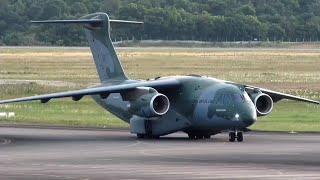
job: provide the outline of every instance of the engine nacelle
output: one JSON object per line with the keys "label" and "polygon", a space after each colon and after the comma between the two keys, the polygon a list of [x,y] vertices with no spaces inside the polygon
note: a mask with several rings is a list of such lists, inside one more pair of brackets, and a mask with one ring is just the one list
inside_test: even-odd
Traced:
{"label": "engine nacelle", "polygon": [[256,108],[257,114],[257,116],[265,116],[271,113],[273,109],[273,101],[271,97],[268,95],[260,92],[251,95],[251,98]]}
{"label": "engine nacelle", "polygon": [[165,115],[168,111],[170,106],[170,103],[168,97],[164,95],[157,92],[153,92],[153,93],[144,94],[140,96],[136,99],[130,102],[129,112],[138,116],[149,118]]}

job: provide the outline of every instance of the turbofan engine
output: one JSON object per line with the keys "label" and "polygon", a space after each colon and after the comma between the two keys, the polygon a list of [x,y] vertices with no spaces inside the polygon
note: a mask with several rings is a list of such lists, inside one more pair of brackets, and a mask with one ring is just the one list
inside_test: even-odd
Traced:
{"label": "turbofan engine", "polygon": [[[148,89],[148,91],[145,91],[145,89],[137,92],[133,92],[139,94],[139,96],[134,99],[135,100],[130,101],[129,110],[132,114],[143,117],[148,118],[156,117],[164,115],[168,112],[170,105],[170,103],[168,97],[163,94],[157,92],[156,90],[152,89]],[[142,93],[145,92],[147,93]]]}
{"label": "turbofan engine", "polygon": [[260,92],[251,95],[251,98],[256,108],[257,114],[259,116],[265,116],[269,114],[270,114],[273,109],[273,102],[272,98],[268,95]]}

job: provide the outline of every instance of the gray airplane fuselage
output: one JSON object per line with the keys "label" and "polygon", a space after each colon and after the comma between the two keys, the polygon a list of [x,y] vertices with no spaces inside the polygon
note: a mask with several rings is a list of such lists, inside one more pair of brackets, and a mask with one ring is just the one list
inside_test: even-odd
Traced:
{"label": "gray airplane fuselage", "polygon": [[[163,79],[173,78],[177,80],[181,83],[181,87],[177,90],[167,90],[158,92],[168,96],[170,103],[170,108],[167,114],[155,118],[149,119],[137,116],[129,111],[130,105],[130,101],[123,100],[120,93],[110,94],[105,100],[99,96],[92,96],[95,101],[101,106],[116,116],[128,123],[132,124],[137,121],[151,120],[152,122],[153,135],[164,135],[172,133],[172,132],[181,131],[197,133],[215,134],[225,130],[237,129],[240,130],[252,125],[256,121],[257,117],[255,106],[243,87],[229,84],[217,79],[211,78],[191,76],[175,76],[171,77],[158,78]],[[137,82],[135,81],[129,80],[121,83],[127,84]],[[106,82],[105,86],[109,86]]]}

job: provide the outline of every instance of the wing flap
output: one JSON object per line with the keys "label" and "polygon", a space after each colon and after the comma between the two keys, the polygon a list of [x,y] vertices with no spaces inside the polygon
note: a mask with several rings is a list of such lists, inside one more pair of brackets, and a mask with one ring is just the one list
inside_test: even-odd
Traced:
{"label": "wing flap", "polygon": [[0,101],[0,104],[4,104],[20,102],[32,101],[39,100],[43,103],[47,103],[48,102],[52,99],[71,97],[74,101],[78,101],[83,97],[87,95],[99,95],[103,98],[105,98],[111,93],[120,93],[126,91],[131,90],[138,87],[151,87],[157,89],[163,89],[176,88],[180,86],[180,82],[174,79],[163,79],[161,80],[147,81],[135,82],[117,85],[105,86],[90,88],[72,91],[63,92],[41,95],[14,99],[4,100]]}

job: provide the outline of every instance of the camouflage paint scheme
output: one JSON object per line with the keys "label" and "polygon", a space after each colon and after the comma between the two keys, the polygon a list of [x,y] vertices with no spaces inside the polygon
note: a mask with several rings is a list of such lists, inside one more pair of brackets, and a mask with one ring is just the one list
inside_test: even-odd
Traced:
{"label": "camouflage paint scheme", "polygon": [[[258,115],[266,115],[270,113],[273,107],[273,102],[277,102],[282,99],[288,99],[318,104],[320,102],[273,91],[261,88],[220,80],[213,78],[194,75],[186,76],[180,76],[162,77],[145,81],[130,80],[125,74],[112,43],[110,36],[110,24],[116,23],[119,24],[141,24],[141,22],[116,20],[110,20],[108,15],[104,13],[95,13],[83,17],[78,20],[62,20],[32,21],[35,23],[73,23],[83,25],[92,53],[93,57],[101,83],[99,86],[73,91],[0,101],[1,104],[38,100],[45,104],[52,99],[70,97],[75,101],[79,101],[84,96],[89,95],[102,107],[124,121],[130,124],[132,133],[158,137],[179,131],[183,131],[189,134],[201,137],[213,135],[225,130],[238,131],[246,131],[248,127],[255,123]],[[163,114],[155,114],[155,108],[162,107],[161,105],[166,108]],[[267,107],[266,113],[260,113],[259,108],[265,111],[265,107]],[[261,102],[256,100],[263,95]],[[157,95],[160,100],[156,102]]]}
{"label": "camouflage paint scheme", "polygon": [[[229,99],[229,102],[224,102],[225,98],[219,98],[221,95],[228,94],[232,95],[237,94],[242,94],[248,96],[243,87],[231,84],[227,84],[223,81],[212,78],[189,76],[175,76],[171,77],[164,77],[159,79],[169,79],[169,78],[177,80],[181,83],[181,87],[176,90],[157,91],[166,95],[167,95],[171,103],[169,112],[165,115],[151,120],[152,124],[152,129],[153,135],[160,136],[180,131],[209,134],[212,135],[220,132],[224,130],[235,129],[241,130],[253,124],[257,119],[256,109],[251,99],[249,99],[242,101],[236,101],[236,99]],[[98,95],[93,96],[93,99],[101,106],[121,119],[128,123],[137,121],[141,121],[142,124],[146,119],[142,117],[138,117],[133,114],[129,113],[128,106],[131,102],[123,100],[121,94],[110,94],[107,99],[103,99]],[[239,118],[235,118],[236,114],[238,114]],[[145,133],[143,129],[140,133]],[[132,83],[131,81],[127,83]]]}

